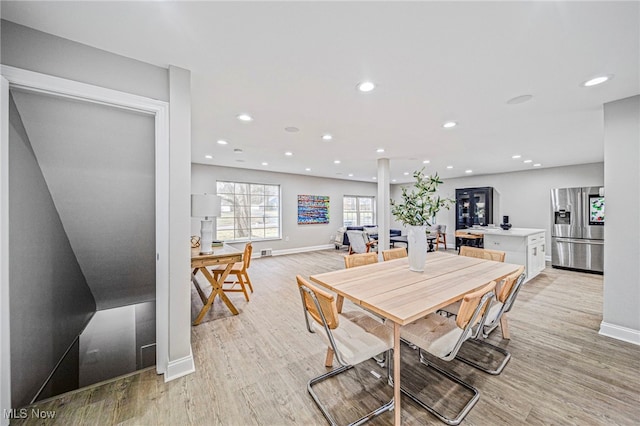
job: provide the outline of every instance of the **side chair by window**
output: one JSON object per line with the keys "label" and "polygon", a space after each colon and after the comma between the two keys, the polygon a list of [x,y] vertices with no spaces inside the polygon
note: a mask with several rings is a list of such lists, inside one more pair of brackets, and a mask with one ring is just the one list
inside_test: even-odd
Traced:
{"label": "side chair by window", "polygon": [[[253,293],[253,287],[247,271],[250,266],[252,251],[252,243],[250,242],[245,245],[242,262],[235,263],[230,272],[229,276],[235,275],[235,281],[225,281],[223,287],[223,291],[230,292],[240,292],[244,293],[245,299],[249,302],[249,296],[246,287],[248,286],[250,291]],[[211,271],[216,281],[224,271],[227,265],[220,265],[212,268]],[[239,289],[234,287],[239,286]]]}

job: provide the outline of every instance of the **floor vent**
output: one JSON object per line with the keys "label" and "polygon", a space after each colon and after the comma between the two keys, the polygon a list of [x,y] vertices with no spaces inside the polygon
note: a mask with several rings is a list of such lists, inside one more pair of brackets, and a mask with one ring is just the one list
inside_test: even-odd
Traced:
{"label": "floor vent", "polygon": [[261,252],[261,257],[273,256],[272,255],[272,249],[270,248],[266,249],[262,249]]}

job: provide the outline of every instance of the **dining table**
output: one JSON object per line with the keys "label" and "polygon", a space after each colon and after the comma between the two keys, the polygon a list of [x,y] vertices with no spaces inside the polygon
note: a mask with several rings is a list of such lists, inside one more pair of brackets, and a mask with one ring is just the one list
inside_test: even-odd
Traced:
{"label": "dining table", "polygon": [[[217,295],[234,315],[238,315],[238,310],[224,292],[223,285],[235,263],[242,262],[242,258],[243,252],[227,244],[222,244],[224,245],[212,247],[212,253],[201,254],[199,248],[192,248],[191,253],[191,266],[192,270],[191,279],[202,302],[203,306],[193,323],[194,326],[199,325],[202,320],[211,307]],[[198,272],[202,273],[212,287],[209,297],[205,293],[197,279]],[[208,268],[223,265],[225,268],[221,275],[216,280]]]}
{"label": "dining table", "polygon": [[480,288],[491,281],[498,282],[518,269],[520,265],[505,263],[456,255],[440,252],[430,252],[427,257],[424,272],[416,272],[409,270],[408,259],[404,258],[346,269],[311,275],[310,280],[336,293],[339,307],[344,298],[392,322],[394,334],[393,366],[394,424],[401,425],[400,350],[400,331],[401,327],[459,300],[466,294]]}

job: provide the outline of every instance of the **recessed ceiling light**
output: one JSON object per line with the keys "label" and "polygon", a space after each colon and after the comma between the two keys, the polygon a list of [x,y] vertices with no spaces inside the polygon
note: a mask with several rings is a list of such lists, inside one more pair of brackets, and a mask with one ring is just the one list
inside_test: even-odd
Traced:
{"label": "recessed ceiling light", "polygon": [[311,168],[305,168],[305,171],[311,171]]}
{"label": "recessed ceiling light", "polygon": [[393,182],[394,182],[398,181],[395,179],[390,180]]}
{"label": "recessed ceiling light", "polygon": [[242,154],[243,152],[243,150],[239,148],[236,148],[232,151],[236,154]]}
{"label": "recessed ceiling light", "polygon": [[334,164],[340,164],[341,161],[339,160],[334,160]]}
{"label": "recessed ceiling light", "polygon": [[353,173],[349,173],[348,175],[349,177],[353,177],[355,175]]}
{"label": "recessed ceiling light", "polygon": [[409,172],[404,172],[403,175],[408,176],[409,174]]}
{"label": "recessed ceiling light", "polygon": [[372,177],[373,180],[377,180],[377,177],[373,176],[375,177]]}
{"label": "recessed ceiling light", "polygon": [[267,166],[269,164],[267,162],[263,162],[261,163],[263,166]]}
{"label": "recessed ceiling light", "polygon": [[378,153],[383,153],[386,151],[382,148],[380,148],[375,151]]}
{"label": "recessed ceiling light", "polygon": [[322,139],[326,141],[334,139],[333,138],[331,134],[324,134],[322,137]]}
{"label": "recessed ceiling light", "polygon": [[424,159],[423,164],[429,164],[430,162],[430,160],[425,160]]}
{"label": "recessed ceiling light", "polygon": [[582,83],[581,82],[581,86],[586,87],[590,87],[601,84],[613,78],[613,75],[604,75],[602,76],[598,76],[586,81]]}
{"label": "recessed ceiling light", "polygon": [[373,82],[369,81],[365,81],[363,82],[362,82],[357,85],[357,89],[362,92],[369,92],[375,89],[375,85]]}
{"label": "recessed ceiling light", "polygon": [[521,158],[521,155],[515,154],[517,155],[513,155],[512,158],[513,159],[517,159]]}
{"label": "recessed ceiling light", "polygon": [[453,166],[451,165],[445,167],[448,169],[453,169]]}
{"label": "recessed ceiling light", "polygon": [[299,128],[291,126],[289,127],[285,127],[285,129],[284,130],[288,132],[298,132],[299,130]]}
{"label": "recessed ceiling light", "polygon": [[217,144],[223,145],[227,145],[229,143],[225,140],[219,140],[218,139]]}
{"label": "recessed ceiling light", "polygon": [[532,160],[528,159],[529,160],[524,160],[523,163],[528,163],[526,164],[531,163],[532,163]]}
{"label": "recessed ceiling light", "polygon": [[506,103],[511,105],[520,104],[528,101],[532,99],[534,97],[533,96],[529,94],[525,94],[525,95],[516,96],[516,97],[509,99]]}
{"label": "recessed ceiling light", "polygon": [[248,122],[253,120],[253,118],[249,115],[245,113],[241,113],[243,114],[236,115],[238,116],[236,117],[238,120]]}
{"label": "recessed ceiling light", "polygon": [[288,151],[284,153],[286,154],[284,155],[288,156],[292,156],[293,154],[292,152]]}
{"label": "recessed ceiling light", "polygon": [[465,170],[465,174],[466,172],[468,174],[473,172],[473,170],[469,169]]}
{"label": "recessed ceiling light", "polygon": [[444,128],[452,128],[456,126],[457,124],[457,122],[453,121],[448,121],[449,122],[445,122],[443,125]]}
{"label": "recessed ceiling light", "polygon": [[207,159],[211,159],[214,157],[211,155],[205,155],[205,158]]}
{"label": "recessed ceiling light", "polygon": [[539,167],[543,164],[539,163],[535,163],[534,165],[533,163],[533,167]]}

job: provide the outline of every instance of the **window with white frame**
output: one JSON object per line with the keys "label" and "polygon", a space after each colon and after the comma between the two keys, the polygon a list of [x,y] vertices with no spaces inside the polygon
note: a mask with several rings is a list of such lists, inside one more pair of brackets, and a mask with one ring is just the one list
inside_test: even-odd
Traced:
{"label": "window with white frame", "polygon": [[376,207],[375,197],[369,196],[343,196],[343,226],[354,226],[375,225],[375,205]]}
{"label": "window with white frame", "polygon": [[281,238],[281,212],[280,186],[276,185],[223,181],[217,181],[217,193],[221,198],[221,213],[216,222],[216,239],[226,241],[242,241]]}

